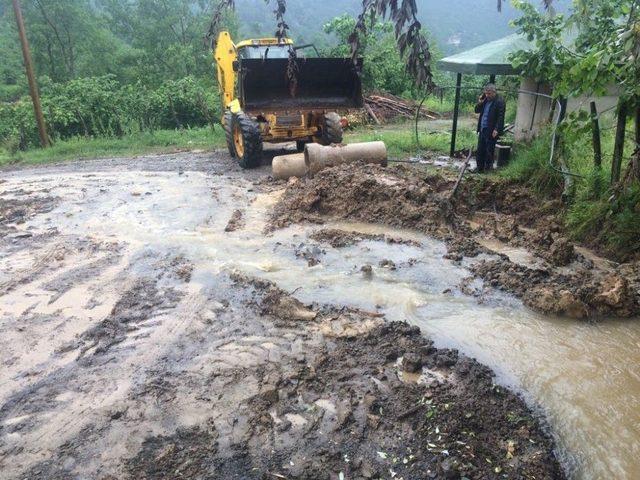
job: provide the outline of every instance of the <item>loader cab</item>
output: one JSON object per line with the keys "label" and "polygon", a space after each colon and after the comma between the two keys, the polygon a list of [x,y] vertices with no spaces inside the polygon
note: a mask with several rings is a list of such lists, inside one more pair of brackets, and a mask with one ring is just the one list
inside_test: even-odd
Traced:
{"label": "loader cab", "polygon": [[293,42],[290,38],[280,42],[274,38],[265,39],[248,40],[240,42],[236,46],[237,52],[239,60],[256,60],[279,59],[289,59],[289,50]]}
{"label": "loader cab", "polygon": [[241,60],[254,59],[258,59],[262,60],[269,59],[285,59],[289,57],[289,47],[285,45],[276,45],[274,46],[249,46],[238,49],[238,55]]}

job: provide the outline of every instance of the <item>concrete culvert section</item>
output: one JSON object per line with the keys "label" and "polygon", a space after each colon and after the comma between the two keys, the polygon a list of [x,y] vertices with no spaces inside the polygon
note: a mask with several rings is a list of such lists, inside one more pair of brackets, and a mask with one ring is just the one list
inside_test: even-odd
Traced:
{"label": "concrete culvert section", "polygon": [[382,142],[376,142],[358,143],[346,145],[336,145],[324,146],[317,144],[308,144],[305,148],[304,156],[309,175],[313,175],[327,168],[348,163],[361,162],[386,166],[388,159],[386,145]]}
{"label": "concrete culvert section", "polygon": [[[637,313],[637,271],[633,265],[614,265],[581,252],[542,256],[543,251],[570,251],[558,234],[541,228],[554,206],[534,212],[525,193],[507,185],[469,185],[460,198],[471,198],[452,215],[440,202],[453,181],[402,168],[349,164],[322,170],[312,178],[286,182],[269,180],[270,167],[244,172],[228,156],[217,153],[95,161],[4,172],[0,197],[0,361],[0,468],[2,479],[140,478],[406,478],[634,478],[640,471],[636,446],[640,384],[635,374],[640,340],[639,322],[602,319],[598,325],[568,318],[557,310],[569,297],[548,300],[555,314],[545,314],[528,300],[525,285],[567,292],[591,314],[596,311],[609,318]],[[598,299],[589,302],[579,283]],[[497,202],[485,201],[490,190]]]}
{"label": "concrete culvert section", "polygon": [[304,153],[296,153],[298,154],[283,155],[274,157],[272,163],[273,175],[275,179],[285,180],[294,177],[302,178],[307,175],[308,171]]}

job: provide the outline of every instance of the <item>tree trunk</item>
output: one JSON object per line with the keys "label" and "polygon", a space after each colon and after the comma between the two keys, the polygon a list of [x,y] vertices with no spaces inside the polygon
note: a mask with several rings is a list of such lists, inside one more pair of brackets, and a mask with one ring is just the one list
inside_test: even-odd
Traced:
{"label": "tree trunk", "polygon": [[613,155],[611,177],[611,183],[614,184],[620,181],[622,159],[624,152],[625,133],[627,116],[627,103],[621,98],[618,105],[617,122],[614,151]]}
{"label": "tree trunk", "polygon": [[171,113],[177,129],[182,129],[182,125],[178,117],[177,113],[175,109],[174,103],[172,98],[169,94],[168,97]]}

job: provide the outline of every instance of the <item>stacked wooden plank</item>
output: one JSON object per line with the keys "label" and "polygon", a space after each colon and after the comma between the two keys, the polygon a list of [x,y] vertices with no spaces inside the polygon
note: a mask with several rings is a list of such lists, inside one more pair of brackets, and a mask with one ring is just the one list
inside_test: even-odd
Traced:
{"label": "stacked wooden plank", "polygon": [[[379,124],[394,118],[401,117],[413,119],[416,115],[417,103],[388,93],[376,93],[365,97],[365,109],[370,118],[376,123]],[[440,116],[437,113],[429,111],[424,106],[421,110],[421,118],[434,120]]]}

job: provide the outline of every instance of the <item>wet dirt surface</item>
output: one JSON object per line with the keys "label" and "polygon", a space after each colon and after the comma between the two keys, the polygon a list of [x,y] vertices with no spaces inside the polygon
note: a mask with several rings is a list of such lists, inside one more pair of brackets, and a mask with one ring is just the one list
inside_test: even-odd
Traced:
{"label": "wet dirt surface", "polygon": [[[634,417],[610,398],[615,414],[603,412],[609,423],[586,409],[584,418],[565,418],[603,385],[582,379],[582,388],[564,388],[555,381],[577,373],[558,371],[519,348],[516,362],[501,341],[512,342],[520,333],[490,326],[485,333],[474,332],[485,322],[510,319],[535,347],[556,324],[528,312],[517,299],[473,276],[480,262],[512,262],[478,241],[451,241],[449,229],[439,219],[451,214],[438,204],[428,218],[419,210],[392,222],[372,188],[367,209],[339,216],[329,208],[307,211],[290,202],[291,225],[284,229],[282,201],[306,186],[268,180],[268,167],[244,173],[220,152],[93,161],[3,172],[0,205],[7,218],[0,225],[0,469],[3,478],[69,479],[74,478],[342,478],[564,478],[555,455],[574,477],[593,478],[635,472]],[[540,412],[548,414],[562,449],[555,450]],[[574,331],[556,338],[592,334],[586,323],[563,324]],[[627,372],[605,373],[612,396]],[[498,383],[489,369],[448,347],[455,347],[480,358],[498,372]],[[515,241],[509,243],[513,259],[533,269]],[[521,388],[534,412],[501,384]],[[620,443],[630,449],[608,459],[601,453]],[[405,196],[427,204],[431,194],[412,190]],[[435,346],[416,329],[392,320],[407,320],[434,337]],[[632,350],[636,332],[628,331],[621,355]],[[279,228],[264,235],[274,206]],[[622,287],[611,278],[609,289],[612,304]],[[437,194],[447,183],[434,177],[428,187]],[[384,173],[384,185],[394,185],[398,176]],[[534,363],[543,369],[533,378],[526,366]],[[637,392],[629,389],[626,404],[633,408]],[[632,271],[631,266],[615,266],[617,272]],[[592,428],[597,424],[609,445]],[[597,439],[589,449],[585,436]],[[376,223],[407,227],[394,229]]]}
{"label": "wet dirt surface", "polygon": [[[562,234],[553,215],[562,207],[552,201],[542,205],[525,189],[504,181],[469,178],[463,185],[455,201],[448,198],[455,182],[440,175],[431,175],[419,170],[402,167],[387,169],[377,166],[349,165],[322,172],[312,179],[290,182],[284,196],[275,208],[270,230],[302,221],[322,223],[325,217],[384,224],[396,227],[415,229],[445,241],[449,248],[447,258],[460,261],[465,257],[475,257],[483,253],[502,253],[499,259],[479,262],[473,269],[474,274],[492,286],[516,295],[528,306],[544,313],[580,318],[612,316],[631,317],[640,314],[640,277],[631,272],[638,270],[634,264],[612,265],[603,269],[575,251],[574,247]],[[538,264],[515,261],[507,255],[509,247],[527,247],[532,257],[537,256]],[[487,237],[496,241],[493,245],[486,245]],[[503,243],[506,253],[502,252],[498,242]]]}

